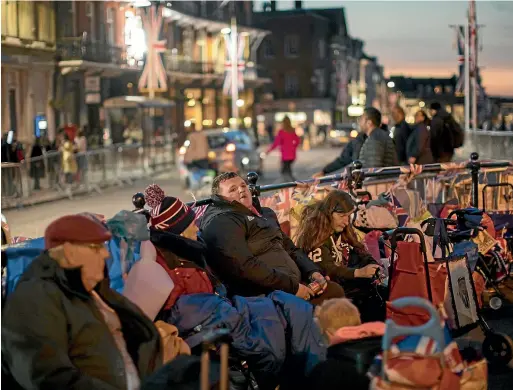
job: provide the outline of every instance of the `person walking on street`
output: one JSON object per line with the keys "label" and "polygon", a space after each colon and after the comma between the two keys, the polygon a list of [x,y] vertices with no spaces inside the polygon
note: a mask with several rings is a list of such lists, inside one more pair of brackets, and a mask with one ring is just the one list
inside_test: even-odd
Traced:
{"label": "person walking on street", "polygon": [[421,165],[434,163],[434,159],[431,150],[431,136],[428,127],[430,122],[425,111],[419,110],[415,115],[415,121],[416,125],[411,134],[408,140],[407,146],[408,162],[410,164],[416,164]]}
{"label": "person walking on street", "polygon": [[74,141],[75,143],[77,154],[76,158],[78,167],[79,179],[80,182],[85,183],[87,167],[88,163],[86,154],[87,150],[87,140],[85,136],[85,126],[84,130],[80,130],[77,134],[77,136]]}
{"label": "person walking on street", "polygon": [[289,117],[285,116],[282,122],[282,127],[274,141],[265,154],[267,154],[279,147],[281,152],[281,161],[282,159],[281,172],[284,180],[295,181],[292,171],[292,166],[296,159],[297,153],[297,149],[301,141],[299,137],[296,133],[294,127],[293,128]]}
{"label": "person walking on street", "polygon": [[431,149],[435,162],[439,163],[450,162],[454,155],[454,149],[463,146],[464,140],[464,133],[460,126],[448,112],[441,107],[440,103],[434,101],[430,106],[432,116],[430,132],[431,136]]}
{"label": "person walking on street", "polygon": [[408,140],[412,132],[412,130],[408,124],[405,119],[405,113],[402,107],[398,106],[394,106],[392,109],[392,115],[395,125],[394,134],[393,134],[398,161],[402,165],[407,165],[408,162],[407,147]]}
{"label": "person walking on street", "polygon": [[189,145],[186,150],[184,157],[184,163],[187,165],[188,169],[196,168],[201,169],[208,169],[209,167],[208,152],[209,154],[209,146],[207,136],[203,130],[197,131],[194,123],[192,123],[188,136]]}
{"label": "person walking on street", "polygon": [[43,158],[43,149],[41,145],[41,138],[36,138],[35,142],[32,148],[30,158],[30,175],[34,181],[34,190],[36,191],[41,189],[40,184],[40,179],[44,177],[45,173],[45,170]]}
{"label": "person walking on street", "polygon": [[62,155],[62,170],[65,174],[66,184],[69,185],[73,184],[74,178],[77,172],[77,165],[74,153],[75,149],[74,144],[70,140],[69,136],[64,132],[64,141],[60,148]]}
{"label": "person walking on street", "polygon": [[372,107],[366,107],[363,114],[359,119],[359,125],[361,130],[366,134],[367,138],[363,144],[360,151],[359,159],[362,163],[364,168],[378,168],[398,165],[397,155],[394,142],[387,132],[380,129],[381,123],[381,115],[380,111]]}

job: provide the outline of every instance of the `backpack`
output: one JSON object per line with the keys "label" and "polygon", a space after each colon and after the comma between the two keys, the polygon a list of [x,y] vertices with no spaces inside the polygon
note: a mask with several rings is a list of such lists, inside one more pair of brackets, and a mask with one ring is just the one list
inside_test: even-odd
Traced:
{"label": "backpack", "polygon": [[444,120],[444,130],[443,134],[446,134],[449,139],[449,146],[453,149],[459,148],[463,146],[465,136],[464,132],[458,123],[454,119],[451,115],[450,117]]}

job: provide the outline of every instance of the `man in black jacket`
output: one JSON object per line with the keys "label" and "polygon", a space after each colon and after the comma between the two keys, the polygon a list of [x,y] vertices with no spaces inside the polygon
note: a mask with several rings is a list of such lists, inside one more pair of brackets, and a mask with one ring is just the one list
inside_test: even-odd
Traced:
{"label": "man in black jacket", "polygon": [[109,231],[100,223],[86,216],[72,215],[60,218],[49,225],[45,233],[46,251],[36,258],[22,276],[13,292],[8,298],[2,314],[2,338],[1,342],[3,378],[10,388],[63,390],[67,389],[82,390],[99,389],[104,390],[134,390],[162,364],[162,347],[158,330],[137,306],[110,288],[108,280],[104,278],[105,261],[110,255],[104,244],[111,236]]}
{"label": "man in black jacket", "polygon": [[[253,296],[270,293],[276,290],[280,290],[308,300],[312,298],[311,303],[317,304],[330,297],[343,296],[343,289],[335,283],[325,281],[319,270],[306,254],[296,247],[288,236],[281,231],[275,212],[268,208],[263,208],[259,213],[252,204],[252,197],[246,182],[238,174],[230,172],[219,176],[213,181],[212,192],[213,203],[208,207],[200,223],[201,238],[206,242],[208,252],[207,261],[213,270],[227,286],[231,294]],[[320,294],[308,286],[313,280],[322,287]]]}
{"label": "man in black jacket", "polygon": [[402,165],[408,165],[408,155],[407,146],[408,140],[412,132],[412,130],[408,124],[405,119],[405,113],[402,107],[398,106],[394,106],[392,109],[392,116],[395,122],[394,137],[395,146],[399,163]]}

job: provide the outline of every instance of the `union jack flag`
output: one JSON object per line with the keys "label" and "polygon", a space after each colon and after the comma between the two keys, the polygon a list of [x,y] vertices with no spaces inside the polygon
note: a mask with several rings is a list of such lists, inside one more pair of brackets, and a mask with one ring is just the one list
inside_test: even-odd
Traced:
{"label": "union jack flag", "polygon": [[[236,88],[240,91],[244,90],[244,78],[243,76],[246,64],[244,59],[245,43],[245,37],[231,32],[224,35],[226,52],[225,73],[225,79],[223,87],[223,91],[225,95],[230,95],[232,91],[232,88]],[[237,63],[237,85],[232,86],[232,63],[234,56]],[[232,46],[234,38],[237,43],[237,52],[232,54]]]}
{"label": "union jack flag", "polygon": [[142,92],[154,91],[155,92],[163,92],[167,90],[167,77],[162,60],[161,55],[166,49],[166,40],[159,40],[163,19],[162,10],[160,7],[156,9],[149,7],[150,9],[145,11],[141,11],[141,19],[144,30],[145,30],[148,50],[146,55],[146,59],[143,71],[138,84],[139,90]]}
{"label": "union jack flag", "polygon": [[207,208],[208,208],[208,205],[204,205],[195,207],[192,208],[195,213],[195,221],[198,226],[202,217],[205,213]]}

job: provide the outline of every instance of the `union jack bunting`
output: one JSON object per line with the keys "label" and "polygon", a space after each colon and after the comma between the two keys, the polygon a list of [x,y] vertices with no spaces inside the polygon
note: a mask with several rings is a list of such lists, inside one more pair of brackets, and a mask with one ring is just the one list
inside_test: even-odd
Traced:
{"label": "union jack bunting", "polygon": [[159,40],[159,37],[163,20],[162,9],[150,7],[147,11],[141,11],[140,15],[142,23],[146,35],[147,49],[148,47],[144,68],[138,84],[139,90],[142,92],[154,91],[155,92],[164,92],[168,90],[166,72],[160,54],[166,51],[166,40]]}
{"label": "union jack bunting", "polygon": [[[244,88],[244,79],[243,74],[246,66],[244,58],[245,44],[245,37],[238,34],[229,33],[224,35],[226,52],[225,73],[225,79],[223,87],[223,91],[225,95],[230,95],[232,92],[232,88],[237,88],[241,92]],[[237,85],[232,86],[232,60],[234,56],[236,58],[238,75],[237,80]],[[237,52],[232,56],[232,39],[237,39]]]}
{"label": "union jack bunting", "polygon": [[347,106],[348,102],[348,92],[347,90],[349,78],[349,67],[346,61],[338,60],[335,64],[336,69],[337,85],[337,99],[336,104],[343,107]]}

